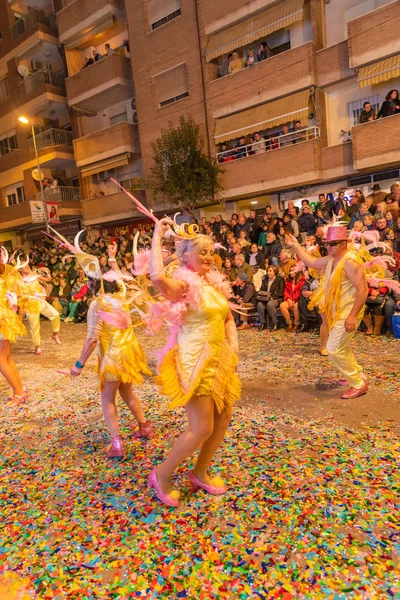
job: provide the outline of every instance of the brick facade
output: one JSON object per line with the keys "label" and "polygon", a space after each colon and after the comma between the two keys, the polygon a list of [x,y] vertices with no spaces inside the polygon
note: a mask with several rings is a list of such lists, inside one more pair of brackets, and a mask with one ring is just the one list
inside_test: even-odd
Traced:
{"label": "brick facade", "polygon": [[386,118],[356,126],[352,130],[353,152],[354,162],[355,168],[359,170],[399,165],[400,149],[400,113]]}

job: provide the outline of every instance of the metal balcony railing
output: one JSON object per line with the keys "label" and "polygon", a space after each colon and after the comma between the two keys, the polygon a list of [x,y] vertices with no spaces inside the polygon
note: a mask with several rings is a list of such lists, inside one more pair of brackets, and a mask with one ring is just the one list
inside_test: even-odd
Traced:
{"label": "metal balcony railing", "polygon": [[248,157],[254,155],[281,149],[296,144],[303,143],[310,140],[315,139],[320,137],[320,131],[319,127],[314,126],[294,131],[290,133],[281,135],[271,135],[258,141],[245,145],[236,147],[232,149],[217,153],[217,158],[218,162],[227,162]]}
{"label": "metal balcony railing", "polygon": [[[37,148],[40,149],[48,147],[60,145],[67,146],[72,146],[72,132],[60,129],[51,128],[35,136]],[[29,141],[29,147],[30,151],[34,152],[34,142],[32,137]]]}
{"label": "metal balcony railing", "polygon": [[56,21],[56,17],[53,13],[48,13],[40,9],[35,8],[31,8],[25,15],[14,22],[11,26],[11,33],[13,40],[15,40],[26,32],[31,30],[38,24],[44,25],[53,30],[57,31]]}
{"label": "metal balcony railing", "polygon": [[[76,187],[68,186],[59,186],[55,188],[45,188],[44,193],[45,201],[50,202],[73,201],[80,201],[80,188]],[[36,195],[36,200],[39,201],[41,200],[41,195],[39,191]]]}
{"label": "metal balcony railing", "polygon": [[61,71],[54,73],[47,67],[46,67],[26,77],[20,84],[21,93],[26,96],[41,88],[46,84],[52,85],[64,91],[65,89],[65,72]]}

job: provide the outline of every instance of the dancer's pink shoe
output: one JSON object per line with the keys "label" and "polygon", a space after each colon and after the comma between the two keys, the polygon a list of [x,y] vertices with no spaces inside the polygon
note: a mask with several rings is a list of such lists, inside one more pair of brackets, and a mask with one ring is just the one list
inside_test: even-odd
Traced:
{"label": "dancer's pink shoe", "polygon": [[367,393],[369,388],[368,383],[365,383],[361,388],[357,388],[351,387],[342,394],[341,397],[343,399],[354,399],[363,395]]}
{"label": "dancer's pink shoe", "polygon": [[28,400],[28,391],[26,387],[24,385],[23,389],[23,393],[22,396],[20,396],[14,395],[13,397],[9,398],[8,397],[9,406],[16,407],[20,406],[22,404],[27,402]]}
{"label": "dancer's pink shoe", "polygon": [[224,485],[222,480],[218,477],[213,479],[214,485],[205,484],[196,477],[192,471],[190,471],[188,477],[193,491],[197,491],[200,488],[204,490],[208,493],[212,495],[223,495],[227,490],[226,486]]}
{"label": "dancer's pink shoe", "polygon": [[168,506],[174,507],[178,507],[179,503],[179,491],[174,490],[169,494],[164,493],[161,489],[157,477],[156,470],[155,468],[149,473],[148,484],[148,489],[154,488],[157,496],[160,501]]}
{"label": "dancer's pink shoe", "polygon": [[54,342],[58,345],[61,345],[61,341],[59,336],[58,333],[53,333],[51,337],[52,337],[53,341],[56,341]]}
{"label": "dancer's pink shoe", "polygon": [[37,346],[36,348],[35,346],[34,353],[37,355],[43,355],[43,352],[39,346]]}
{"label": "dancer's pink shoe", "polygon": [[133,435],[133,438],[145,438],[151,440],[154,436],[154,432],[152,426],[150,422],[146,421],[145,423],[139,423],[139,429],[135,430],[132,435]]}
{"label": "dancer's pink shoe", "polygon": [[125,449],[123,441],[121,436],[119,435],[114,437],[113,436],[111,444],[107,447],[106,454],[107,458],[120,458],[125,456]]}

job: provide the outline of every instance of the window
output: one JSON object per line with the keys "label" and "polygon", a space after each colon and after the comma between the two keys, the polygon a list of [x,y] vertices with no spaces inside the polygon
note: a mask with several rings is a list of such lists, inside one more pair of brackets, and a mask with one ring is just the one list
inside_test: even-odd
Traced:
{"label": "window", "polygon": [[9,77],[6,77],[0,80],[0,101],[4,99],[10,95],[9,91],[8,78]]}
{"label": "window", "polygon": [[186,64],[183,63],[154,77],[157,103],[159,107],[163,107],[167,105],[189,96],[187,79]]}
{"label": "window", "polygon": [[13,189],[13,190],[8,193],[6,193],[7,205],[8,206],[10,206],[18,204],[25,202],[24,187],[20,184]]}
{"label": "window", "polygon": [[110,124],[113,125],[122,122],[128,122],[127,112],[126,111],[124,112],[119,114],[112,117],[110,117]]}
{"label": "window", "polygon": [[363,109],[363,104],[368,101],[371,105],[371,108],[375,109],[376,113],[379,111],[380,102],[379,101],[379,95],[375,95],[356,101],[350,102],[348,105],[349,109],[350,123],[350,127],[356,126],[359,122],[360,116]]}
{"label": "window", "polygon": [[147,13],[150,27],[152,31],[181,15],[180,0],[148,0],[147,5]]}
{"label": "window", "polygon": [[18,148],[17,143],[16,131],[12,131],[0,136],[0,156],[7,154]]}

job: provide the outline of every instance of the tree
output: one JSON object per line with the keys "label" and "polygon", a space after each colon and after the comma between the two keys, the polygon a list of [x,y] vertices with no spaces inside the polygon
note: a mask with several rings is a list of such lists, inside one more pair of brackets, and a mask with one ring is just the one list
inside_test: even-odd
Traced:
{"label": "tree", "polygon": [[199,127],[191,116],[182,115],[179,120],[179,124],[175,127],[169,121],[168,128],[161,131],[161,135],[152,145],[154,156],[154,164],[151,170],[152,175],[146,182],[146,186],[152,190],[156,200],[160,195],[170,204],[194,217],[194,210],[198,207],[209,203],[222,202],[222,192],[221,175],[225,171],[215,159],[207,156],[203,150],[204,140]]}

